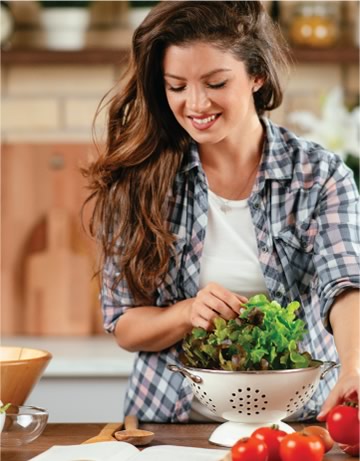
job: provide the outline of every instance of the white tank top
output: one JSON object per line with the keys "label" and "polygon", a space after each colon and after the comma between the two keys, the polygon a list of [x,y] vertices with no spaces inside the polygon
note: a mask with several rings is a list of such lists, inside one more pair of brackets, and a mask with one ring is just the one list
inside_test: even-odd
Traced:
{"label": "white tank top", "polygon": [[200,267],[200,289],[210,282],[216,282],[231,291],[249,297],[261,293],[268,295],[268,293],[258,257],[258,250],[255,232],[247,200],[232,201],[223,199],[209,190],[208,195],[209,201],[208,222]]}

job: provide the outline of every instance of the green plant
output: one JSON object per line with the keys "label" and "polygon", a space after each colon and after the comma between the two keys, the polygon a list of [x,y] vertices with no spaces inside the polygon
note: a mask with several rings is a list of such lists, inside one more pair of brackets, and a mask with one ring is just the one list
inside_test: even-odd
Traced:
{"label": "green plant", "polygon": [[2,405],[0,407],[0,413],[6,413],[6,411],[11,405],[11,403],[6,403],[8,404]]}
{"label": "green plant", "polygon": [[220,317],[214,318],[214,329],[209,331],[196,327],[184,339],[182,345],[185,365],[210,369],[221,369],[230,371],[259,370],[268,369],[272,370],[298,368],[305,368],[312,365],[312,359],[309,353],[299,351],[298,345],[305,333],[305,323],[294,315],[300,306],[297,300],[282,308],[276,301],[269,301],[264,294],[252,296],[247,303],[242,305],[238,318],[227,321]]}
{"label": "green plant", "polygon": [[42,0],[44,1],[39,1],[39,2],[43,8],[49,8],[78,7],[88,7],[92,2],[91,0],[87,1],[88,0],[68,1],[60,1]]}

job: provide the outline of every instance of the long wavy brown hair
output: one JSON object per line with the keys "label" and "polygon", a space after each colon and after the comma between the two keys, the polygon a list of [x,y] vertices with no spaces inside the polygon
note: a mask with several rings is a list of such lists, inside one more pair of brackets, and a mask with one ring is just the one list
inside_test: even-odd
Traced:
{"label": "long wavy brown hair", "polygon": [[174,241],[174,237],[168,227],[167,221],[170,211],[168,198],[172,191],[175,176],[189,147],[190,137],[177,122],[169,107],[165,93],[162,68],[164,52],[171,45],[181,46],[197,41],[213,44],[244,62],[250,76],[260,76],[265,79],[262,88],[254,94],[255,107],[259,115],[280,105],[283,98],[279,75],[287,61],[286,45],[259,1],[161,1],[134,32],[130,58],[124,78],[109,102],[106,146],[98,158],[84,170],[91,191],[86,203],[95,201],[89,231],[100,241],[104,260],[112,257],[119,267],[119,276],[115,281],[115,285],[124,277],[133,296],[139,303],[151,303],[157,287],[167,272]]}

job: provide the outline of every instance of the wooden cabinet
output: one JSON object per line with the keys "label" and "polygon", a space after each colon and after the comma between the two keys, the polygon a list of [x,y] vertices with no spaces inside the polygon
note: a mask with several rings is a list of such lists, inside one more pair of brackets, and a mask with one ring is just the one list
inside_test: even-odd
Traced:
{"label": "wooden cabinet", "polygon": [[[96,269],[96,249],[94,243],[82,227],[81,208],[87,193],[85,181],[80,172],[80,166],[85,164],[91,152],[92,147],[86,144],[12,144],[2,146],[1,159],[1,240],[2,255],[1,268],[2,286],[1,293],[2,321],[1,330],[2,334],[74,334],[85,335],[102,332],[98,302],[98,282],[92,275]],[[52,264],[47,259],[39,260],[49,254],[50,246],[54,244],[64,249],[52,256],[54,260]],[[51,301],[46,301],[50,284],[54,292]],[[32,287],[33,304],[29,306],[29,285]],[[84,215],[84,224],[87,224],[90,210],[86,209]],[[38,272],[36,283],[31,278],[35,267]],[[49,317],[58,320],[49,322]]]}

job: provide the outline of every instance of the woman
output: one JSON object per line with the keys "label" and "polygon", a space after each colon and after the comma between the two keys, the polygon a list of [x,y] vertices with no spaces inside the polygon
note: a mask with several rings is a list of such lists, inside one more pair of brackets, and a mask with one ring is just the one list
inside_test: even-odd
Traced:
{"label": "woman", "polygon": [[207,418],[206,409],[193,399],[190,386],[182,377],[167,370],[167,364],[177,362],[182,339],[195,325],[211,330],[213,317],[236,318],[241,304],[252,294],[262,293],[284,305],[295,299],[301,302],[300,317],[307,323],[308,333],[301,347],[319,360],[337,360],[337,350],[342,365],[339,379],[329,373],[311,400],[295,417],[305,419],[317,415],[327,395],[320,419],[338,402],[358,395],[359,377],[359,278],[356,206],[358,195],[351,173],[338,157],[272,123],[263,114],[281,105],[282,96],[279,76],[286,63],[285,47],[259,1],[168,2],[156,6],[134,33],[131,59],[124,85],[112,99],[109,111],[107,147],[104,154],[90,166],[87,172],[95,205],[91,231],[101,240],[104,259],[101,296],[105,330],[113,334],[121,347],[138,353],[126,398],[125,413],[135,413],[143,421],[182,422]]}

